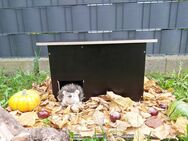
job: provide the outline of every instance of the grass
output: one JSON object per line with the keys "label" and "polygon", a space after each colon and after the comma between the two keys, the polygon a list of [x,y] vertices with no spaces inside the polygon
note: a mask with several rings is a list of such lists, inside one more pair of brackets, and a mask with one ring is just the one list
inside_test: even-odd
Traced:
{"label": "grass", "polygon": [[5,71],[1,70],[0,71],[0,104],[2,107],[6,107],[7,105],[7,101],[10,97],[11,96],[15,93],[24,89],[28,89],[32,88],[32,84],[33,82],[38,83],[40,83],[46,79],[47,75],[47,73],[43,72],[41,72],[37,74],[33,72],[27,73],[19,70],[15,72],[17,73],[11,74],[7,74]]}
{"label": "grass", "polygon": [[147,76],[150,78],[156,80],[157,83],[164,89],[166,89],[170,91],[175,95],[177,99],[181,99],[187,102],[188,102],[188,71],[181,71],[181,69],[180,68],[179,72],[175,73],[175,72],[170,74],[166,74],[154,73]]}

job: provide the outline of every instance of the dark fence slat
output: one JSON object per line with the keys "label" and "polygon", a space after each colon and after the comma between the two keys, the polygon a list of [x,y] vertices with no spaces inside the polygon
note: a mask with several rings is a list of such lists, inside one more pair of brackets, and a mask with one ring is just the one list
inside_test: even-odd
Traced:
{"label": "dark fence slat", "polygon": [[28,8],[29,9],[24,9],[23,13],[22,11],[23,16],[24,28],[25,29],[24,32],[42,32],[41,22],[40,13],[40,9]]}
{"label": "dark fence slat", "polygon": [[94,33],[90,34],[87,34],[86,36],[86,40],[89,41],[95,41],[102,40],[102,34]]}
{"label": "dark fence slat", "polygon": [[[136,32],[136,39],[153,39],[154,37],[154,32],[150,32],[142,31],[143,32],[139,31],[141,32]],[[152,44],[148,44],[147,47],[146,53],[149,54],[153,54],[153,42]]]}
{"label": "dark fence slat", "polygon": [[72,11],[72,7],[65,7],[65,17],[66,17],[65,22],[65,26],[66,28],[65,27],[66,31],[73,31],[73,22]]}
{"label": "dark fence slat", "polygon": [[48,30],[52,32],[56,32],[60,30],[58,29],[61,29],[61,31],[65,31],[65,21],[64,12],[64,8],[62,7],[50,7],[46,9],[47,14],[46,17],[47,15],[46,19],[47,17]]}
{"label": "dark fence slat", "polygon": [[123,16],[124,14],[124,19],[123,24],[124,22],[123,29],[133,30],[134,29],[140,29],[142,24],[141,22],[142,20],[142,6],[143,5],[134,3],[130,3],[128,4],[124,4],[124,11],[122,12],[124,12]]}
{"label": "dark fence slat", "polygon": [[90,30],[96,31],[97,29],[98,31],[97,26],[97,7],[96,6],[94,7],[88,7],[90,8],[89,12],[90,10]]}
{"label": "dark fence slat", "polygon": [[179,3],[178,12],[177,24],[177,28],[188,28],[188,1],[181,3]]}
{"label": "dark fence slat", "polygon": [[0,36],[0,57],[12,57],[11,49],[10,46],[9,41],[9,37],[7,36]]}
{"label": "dark fence slat", "polygon": [[77,4],[76,0],[58,0],[58,4],[61,5],[76,5]]}
{"label": "dark fence slat", "polygon": [[179,53],[182,54],[186,53],[187,42],[188,38],[188,33],[187,35],[188,32],[186,31],[182,31],[181,36],[181,40],[180,38],[181,42],[179,50]]}
{"label": "dark fence slat", "polygon": [[[90,23],[89,23],[90,21],[89,8],[85,6],[76,6],[72,8],[73,24],[73,31],[89,31],[90,29]],[[69,24],[71,23],[66,23]]]}
{"label": "dark fence slat", "polygon": [[128,35],[129,37],[128,32],[124,32],[122,31],[120,32],[116,32],[112,33],[112,39],[117,40],[125,40],[129,38]]}
{"label": "dark fence slat", "polygon": [[4,1],[0,0],[0,8],[3,8],[3,2]]}
{"label": "dark fence slat", "polygon": [[0,15],[1,19],[0,21],[1,29],[3,33],[11,33],[16,32],[14,33],[18,32],[17,24],[17,20],[15,10],[11,9],[0,9]]}
{"label": "dark fence slat", "polygon": [[142,28],[148,28],[150,24],[150,19],[151,11],[150,13],[151,9],[151,4],[143,4],[142,9]]}
{"label": "dark fence slat", "polygon": [[18,8],[27,7],[27,0],[6,0],[8,4],[7,3],[8,6],[6,7],[14,8]]}
{"label": "dark fence slat", "polygon": [[80,35],[72,33],[68,33],[64,34],[62,32],[61,37],[62,41],[78,41],[78,36]]}
{"label": "dark fence slat", "polygon": [[157,28],[166,29],[168,28],[169,12],[169,4],[171,3],[160,3],[158,4],[151,4],[150,23],[149,27],[152,28]]}
{"label": "dark fence slat", "polygon": [[153,50],[152,54],[160,54],[161,52],[160,47],[161,49],[161,40],[162,42],[161,37],[162,36],[161,33],[162,35],[161,31],[157,31],[155,32],[154,33],[154,39],[158,39],[158,43],[154,44]]}
{"label": "dark fence slat", "polygon": [[41,6],[51,6],[52,2],[51,4],[51,0],[31,0],[32,2],[32,7]]}
{"label": "dark fence slat", "polygon": [[111,31],[115,30],[115,6],[109,5],[105,6],[98,6],[97,9],[97,18],[98,28],[96,29],[104,31],[105,30],[113,30]]}
{"label": "dark fence slat", "polygon": [[12,38],[10,38],[11,44],[12,42],[11,46],[14,51],[14,55],[16,56],[23,57],[29,57],[34,56],[34,51],[32,43],[33,45],[33,43],[31,39],[33,37],[29,35],[27,35],[22,34],[17,36],[12,36]]}
{"label": "dark fence slat", "polygon": [[48,27],[47,15],[47,11],[46,8],[41,8],[40,11],[40,16],[41,26],[42,30],[41,28],[42,32],[45,32],[49,30]]}
{"label": "dark fence slat", "polygon": [[161,48],[160,52],[166,54],[178,54],[179,52],[179,47],[181,41],[180,37],[181,39],[181,30],[174,30],[172,31],[168,30],[164,30],[163,32],[162,30],[162,34],[161,43],[162,43],[160,48]]}
{"label": "dark fence slat", "polygon": [[178,10],[178,4],[176,3],[170,3],[170,7],[169,12],[170,10],[169,17],[169,26],[168,24],[169,28],[173,29],[176,28],[176,22],[177,18],[176,20],[177,16],[177,10],[178,12],[177,8]]}

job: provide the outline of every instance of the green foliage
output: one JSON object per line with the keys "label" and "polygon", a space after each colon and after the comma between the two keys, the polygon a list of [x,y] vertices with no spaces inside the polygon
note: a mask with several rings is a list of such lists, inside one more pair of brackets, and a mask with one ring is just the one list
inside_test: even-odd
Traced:
{"label": "green foliage", "polygon": [[156,80],[157,83],[164,89],[168,89],[172,91],[173,91],[174,94],[178,100],[181,99],[187,102],[188,102],[188,71],[183,72],[180,68],[179,72],[175,72],[170,74],[163,74],[157,73],[151,74],[148,76],[152,79]]}
{"label": "green foliage", "polygon": [[32,88],[32,83],[40,83],[46,79],[47,75],[47,73],[42,72],[37,75],[36,76],[33,72],[29,73],[24,72],[19,70],[15,73],[13,74],[6,74],[2,69],[0,72],[0,104],[2,107],[6,107],[7,106],[7,102],[10,97],[11,96],[15,93],[24,89],[28,89]]}

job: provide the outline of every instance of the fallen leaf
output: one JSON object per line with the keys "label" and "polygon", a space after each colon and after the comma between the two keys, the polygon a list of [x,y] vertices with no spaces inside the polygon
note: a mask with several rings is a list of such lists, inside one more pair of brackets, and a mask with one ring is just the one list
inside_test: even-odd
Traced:
{"label": "fallen leaf", "polygon": [[153,94],[146,92],[144,92],[143,97],[144,100],[155,100],[155,96]]}
{"label": "fallen leaf", "polygon": [[87,103],[86,101],[86,106],[91,109],[97,108],[96,107],[100,104],[96,101],[88,101]]}
{"label": "fallen leaf", "polygon": [[59,105],[58,104],[57,102],[49,101],[48,105],[46,105],[46,108],[50,110],[53,110],[54,107]]}
{"label": "fallen leaf", "polygon": [[37,118],[38,120],[38,117],[36,113],[37,112],[26,112],[24,113],[23,113],[17,118],[20,123],[24,126],[33,126],[35,124],[36,120]]}
{"label": "fallen leaf", "polygon": [[105,117],[104,113],[97,110],[96,110],[93,115],[93,120],[94,120],[96,124],[101,125],[105,124],[104,123]]}
{"label": "fallen leaf", "polygon": [[48,93],[45,93],[40,96],[41,101],[47,100],[48,98]]}
{"label": "fallen leaf", "polygon": [[148,83],[149,79],[145,76],[144,77],[144,85]]}
{"label": "fallen leaf", "polygon": [[121,112],[121,110],[120,106],[116,103],[112,101],[111,103],[110,101],[109,108],[110,113],[114,111],[119,112]]}
{"label": "fallen leaf", "polygon": [[152,128],[156,128],[162,125],[163,123],[163,121],[161,119],[156,116],[150,116],[152,117],[147,118],[145,122],[146,125]]}
{"label": "fallen leaf", "polygon": [[95,133],[95,130],[93,129],[87,129],[83,130],[84,129],[80,130],[80,133],[81,137],[93,137]]}
{"label": "fallen leaf", "polygon": [[117,95],[110,91],[108,91],[107,94],[108,97],[109,95],[110,100],[113,101],[124,108],[125,109],[126,109],[132,106],[134,103],[130,98],[126,97],[126,98],[119,95]]}
{"label": "fallen leaf", "polygon": [[61,111],[62,109],[62,107],[60,106],[56,107],[54,107],[51,112],[53,114],[54,114]]}
{"label": "fallen leaf", "polygon": [[67,114],[71,113],[71,106],[70,105],[65,109],[63,110],[63,114]]}
{"label": "fallen leaf", "polygon": [[124,132],[125,132],[128,127],[130,127],[132,126],[128,123],[124,121],[117,120],[115,124],[116,124],[116,128],[121,131]]}
{"label": "fallen leaf", "polygon": [[145,140],[145,136],[142,131],[143,130],[137,129],[135,132],[133,141],[147,141]]}
{"label": "fallen leaf", "polygon": [[44,106],[48,104],[49,102],[48,98],[47,100],[43,101],[41,101],[40,106]]}
{"label": "fallen leaf", "polygon": [[144,120],[140,114],[135,112],[127,112],[125,115],[126,120],[130,123],[132,127],[140,127],[142,124],[143,126]]}
{"label": "fallen leaf", "polygon": [[73,126],[74,123],[74,125],[79,123],[80,119],[80,117],[78,113],[74,114],[71,114],[70,118],[70,122]]}
{"label": "fallen leaf", "polygon": [[186,128],[188,124],[188,119],[185,117],[178,117],[175,124],[175,127],[180,134],[184,134],[185,135],[187,131]]}
{"label": "fallen leaf", "polygon": [[147,92],[154,93],[162,93],[162,89],[158,86],[154,80],[145,80],[144,86],[144,90]]}
{"label": "fallen leaf", "polygon": [[59,128],[63,128],[63,126],[69,122],[69,120],[70,116],[68,115],[64,115],[66,116],[61,117],[57,115],[54,115],[50,117],[49,120]]}
{"label": "fallen leaf", "polygon": [[170,129],[168,125],[162,125],[160,126],[153,130],[155,131],[152,132],[152,136],[159,138],[161,140],[166,139],[164,138],[168,138],[167,137],[170,133]]}
{"label": "fallen leaf", "polygon": [[152,132],[154,129],[150,127],[146,126],[148,125],[143,124],[140,128],[140,129],[144,135],[150,136]]}

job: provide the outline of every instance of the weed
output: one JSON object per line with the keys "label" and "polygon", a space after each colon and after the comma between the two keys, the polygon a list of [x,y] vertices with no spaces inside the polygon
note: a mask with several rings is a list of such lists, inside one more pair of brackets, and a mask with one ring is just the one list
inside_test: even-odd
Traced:
{"label": "weed", "polygon": [[172,74],[168,74],[164,75],[165,74],[156,73],[148,75],[150,78],[156,80],[156,81],[163,89],[167,89],[168,90],[173,91],[173,93],[176,97],[177,99],[181,99],[187,102],[188,102],[188,71],[183,72],[180,67],[179,72],[173,72]]}
{"label": "weed", "polygon": [[35,53],[35,57],[33,61],[33,73],[38,76],[39,74],[39,66],[40,52],[40,48],[36,48]]}
{"label": "weed", "polygon": [[7,102],[10,97],[11,96],[15,93],[24,89],[28,89],[32,88],[32,83],[34,82],[39,84],[40,83],[46,79],[48,73],[42,72],[37,75],[36,76],[33,72],[29,73],[24,72],[20,70],[16,71],[16,73],[12,74],[6,74],[2,69],[0,72],[0,104],[2,107],[6,107],[7,106]]}

